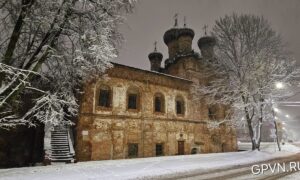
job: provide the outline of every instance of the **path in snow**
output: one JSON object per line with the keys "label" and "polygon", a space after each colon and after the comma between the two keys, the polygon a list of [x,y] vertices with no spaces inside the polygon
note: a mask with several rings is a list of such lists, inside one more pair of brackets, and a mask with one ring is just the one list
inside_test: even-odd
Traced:
{"label": "path in snow", "polygon": [[[254,164],[243,165],[231,168],[223,169],[217,171],[204,173],[194,173],[196,174],[191,173],[185,176],[186,177],[182,176],[180,178],[176,177],[175,179],[182,180],[236,180],[247,180],[251,179],[260,180],[270,180],[282,178],[284,177],[285,178],[289,176],[294,177],[294,173],[298,173],[294,171],[291,172],[289,166],[289,162],[296,162],[298,161],[300,157],[300,153],[298,153],[298,154],[287,157],[278,158],[271,160],[266,161],[259,163],[255,162]],[[269,164],[274,167],[274,164],[281,163],[281,164],[285,163],[286,165],[286,171],[277,171],[276,167],[273,171],[269,169],[263,173],[257,174],[253,174],[251,170],[251,166],[255,164],[256,165],[263,164]],[[299,179],[299,175],[298,178],[293,178],[295,179]]]}

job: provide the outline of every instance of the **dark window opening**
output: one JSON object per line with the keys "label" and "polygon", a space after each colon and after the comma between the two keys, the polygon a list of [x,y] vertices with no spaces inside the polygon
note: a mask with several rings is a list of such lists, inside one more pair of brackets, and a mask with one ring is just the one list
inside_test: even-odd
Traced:
{"label": "dark window opening", "polygon": [[225,149],[226,146],[223,142],[221,146],[222,152],[226,152],[226,147]]}
{"label": "dark window opening", "polygon": [[160,97],[155,97],[155,112],[162,112],[162,102]]}
{"label": "dark window opening", "polygon": [[176,101],[176,113],[179,114],[183,114],[183,102],[181,101]]}
{"label": "dark window opening", "polygon": [[110,91],[108,90],[100,90],[99,101],[99,106],[104,107],[110,107]]}
{"label": "dark window opening", "polygon": [[208,108],[208,116],[210,120],[215,120],[216,118],[216,113],[214,109],[212,108]]}
{"label": "dark window opening", "polygon": [[192,148],[191,153],[192,154],[197,154],[198,151],[197,148]]}
{"label": "dark window opening", "polygon": [[138,99],[137,94],[129,94],[128,97],[128,109],[137,109],[137,97]]}
{"label": "dark window opening", "polygon": [[132,144],[128,144],[128,157],[138,157],[138,144],[134,143],[130,143]]}
{"label": "dark window opening", "polygon": [[162,156],[163,154],[163,144],[156,144],[156,156]]}

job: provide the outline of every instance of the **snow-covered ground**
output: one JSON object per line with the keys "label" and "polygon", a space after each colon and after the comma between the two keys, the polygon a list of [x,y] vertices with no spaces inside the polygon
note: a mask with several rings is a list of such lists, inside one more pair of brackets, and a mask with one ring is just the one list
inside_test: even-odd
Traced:
{"label": "snow-covered ground", "polygon": [[[261,142],[260,147],[262,151],[273,152],[274,152],[278,151],[278,147],[276,142]],[[283,150],[292,152],[297,151],[299,150],[300,144],[300,143],[292,143],[295,144],[293,145],[288,143],[284,145],[280,144],[280,145],[283,149]],[[238,149],[241,150],[251,150],[252,148],[252,144],[249,142],[238,142]],[[297,146],[294,146],[295,145],[297,145]]]}
{"label": "snow-covered ground", "polygon": [[287,176],[285,176],[282,178],[279,179],[282,180],[298,180],[300,176],[300,172],[296,172],[296,173],[291,174]]}
{"label": "snow-covered ground", "polygon": [[287,156],[300,151],[300,149],[290,144],[283,145],[283,151],[279,152],[274,152],[274,148],[267,148],[260,152],[258,151],[245,151],[241,152],[219,153],[203,154],[193,155],[175,156],[157,157],[149,158],[131,159],[117,160],[99,161],[81,162],[74,164],[64,164],[48,166],[5,169],[0,170],[0,180],[15,180],[19,179],[25,180],[50,179],[57,180],[61,179],[66,180],[80,180],[93,179],[97,180],[104,179],[140,179],[145,177],[150,178],[148,177],[162,176],[162,175],[187,173],[190,171],[196,171],[203,172],[220,168],[230,167],[280,157]]}

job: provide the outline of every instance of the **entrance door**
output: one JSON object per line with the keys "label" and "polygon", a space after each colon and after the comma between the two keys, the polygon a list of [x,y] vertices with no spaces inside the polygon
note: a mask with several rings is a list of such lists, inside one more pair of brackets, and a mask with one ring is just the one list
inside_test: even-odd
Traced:
{"label": "entrance door", "polygon": [[178,155],[184,155],[184,141],[178,141]]}

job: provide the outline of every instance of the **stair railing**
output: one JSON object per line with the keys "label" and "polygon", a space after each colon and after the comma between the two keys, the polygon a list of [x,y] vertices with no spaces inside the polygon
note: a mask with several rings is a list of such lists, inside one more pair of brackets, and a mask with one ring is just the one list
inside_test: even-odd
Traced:
{"label": "stair railing", "polygon": [[72,136],[70,130],[71,132],[70,128],[67,129],[68,135],[69,150],[70,154],[75,155],[75,151],[73,145]]}

